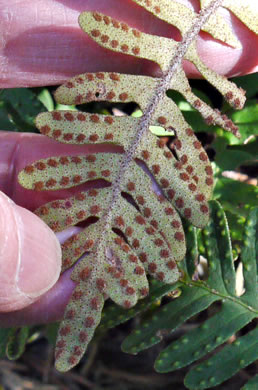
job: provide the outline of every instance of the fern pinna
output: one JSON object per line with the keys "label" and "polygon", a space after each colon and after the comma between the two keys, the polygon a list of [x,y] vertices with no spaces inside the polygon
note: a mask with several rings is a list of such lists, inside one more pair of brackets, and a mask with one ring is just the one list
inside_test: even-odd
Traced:
{"label": "fern pinna", "polygon": [[[155,365],[155,370],[162,373],[173,371],[189,365],[194,362],[199,361],[197,365],[191,368],[187,374],[184,381],[187,388],[200,390],[216,386],[253,362],[258,358],[258,329],[249,328],[249,332],[243,336],[239,337],[238,331],[251,321],[256,318],[258,313],[257,296],[257,260],[258,208],[254,208],[250,211],[245,224],[243,242],[241,250],[241,261],[243,268],[244,288],[237,292],[237,277],[234,267],[232,247],[226,216],[220,204],[216,201],[210,201],[211,217],[209,223],[199,234],[205,246],[205,257],[208,261],[209,273],[207,280],[198,280],[195,276],[195,262],[198,254],[197,237],[197,230],[191,226],[186,226],[187,254],[181,266],[184,271],[184,277],[175,285],[164,291],[164,287],[157,285],[152,287],[152,298],[158,299],[169,291],[177,290],[177,295],[181,296],[152,311],[152,315],[142,320],[135,330],[123,341],[122,350],[128,353],[135,354],[160,342],[164,335],[171,333],[188,319],[203,311],[215,302],[221,302],[221,307],[217,312],[167,345],[156,358]],[[100,327],[113,327],[115,322],[120,323],[133,316],[134,312],[127,317],[117,308],[112,307],[106,309],[104,318]],[[133,309],[137,312],[146,310],[138,305]],[[226,343],[232,335],[236,340],[232,343]],[[151,303],[145,302],[146,307]]]}
{"label": "fern pinna", "polygon": [[[108,187],[79,192],[71,198],[50,202],[35,211],[54,231],[58,232],[94,216],[96,221],[63,244],[63,271],[79,261],[74,268],[71,277],[77,284],[72,295],[59,330],[56,346],[56,367],[64,372],[79,362],[100,321],[104,301],[108,298],[125,308],[130,308],[149,293],[147,274],[165,283],[175,283],[180,277],[179,263],[184,257],[186,249],[185,237],[181,216],[197,227],[205,227],[209,218],[208,201],[211,197],[213,184],[212,169],[207,155],[175,103],[166,96],[166,90],[173,89],[181,93],[202,115],[209,124],[216,124],[238,136],[237,128],[227,117],[212,109],[192,92],[181,64],[183,58],[193,63],[204,77],[219,90],[230,104],[238,109],[243,106],[245,99],[243,91],[205,66],[198,56],[196,46],[196,39],[201,29],[232,46],[239,47],[239,42],[216,11],[223,1],[211,1],[198,15],[181,4],[167,0],[136,1],[133,1],[165,21],[178,27],[182,35],[182,42],[146,34],[108,16],[95,12],[82,13],[78,19],[82,29],[101,45],[108,49],[154,61],[160,65],[163,75],[159,78],[100,72],[83,74],[73,78],[57,89],[55,97],[59,103],[77,105],[92,101],[128,102],[135,101],[141,108],[144,115],[140,118],[111,116],[74,111],[54,111],[40,114],[35,121],[41,133],[60,142],[70,144],[115,144],[123,147],[123,153],[102,153],[62,156],[40,160],[26,167],[19,175],[19,182],[26,188],[38,191],[70,188],[91,180],[102,179],[112,184]],[[158,125],[174,135],[172,149],[167,147],[166,142],[149,131],[149,125]],[[254,25],[233,1],[225,1],[225,5],[254,30]],[[155,181],[156,191],[152,190]]]}

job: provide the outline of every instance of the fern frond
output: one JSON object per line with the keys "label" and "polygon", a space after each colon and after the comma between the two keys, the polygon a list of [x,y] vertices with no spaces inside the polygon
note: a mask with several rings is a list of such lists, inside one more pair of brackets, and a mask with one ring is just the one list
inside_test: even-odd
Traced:
{"label": "fern frond", "polygon": [[240,389],[242,390],[256,390],[256,389],[258,386],[258,373],[257,375],[249,380],[245,386]]}
{"label": "fern frond", "polygon": [[[105,299],[109,298],[125,308],[130,308],[148,294],[147,274],[165,283],[175,283],[180,277],[179,262],[185,257],[186,245],[181,216],[197,227],[204,227],[209,219],[208,201],[211,197],[213,184],[212,169],[207,155],[175,103],[166,96],[166,90],[173,89],[179,91],[198,110],[209,124],[217,124],[238,136],[237,127],[227,117],[212,109],[192,93],[181,64],[183,59],[191,61],[198,69],[223,95],[234,108],[241,108],[245,100],[243,91],[208,68],[199,58],[196,47],[196,38],[203,27],[217,38],[224,23],[219,16],[205,24],[211,15],[215,14],[222,1],[212,1],[197,15],[178,4],[163,0],[158,2],[136,2],[170,23],[177,23],[182,35],[182,42],[176,42],[171,39],[145,34],[107,16],[97,13],[81,13],[79,20],[82,29],[101,45],[112,50],[155,61],[159,64],[163,72],[163,77],[157,78],[98,72],[76,76],[56,90],[55,97],[60,104],[82,104],[90,101],[135,102],[142,108],[143,116],[139,118],[101,115],[70,111],[55,111],[40,114],[35,122],[41,133],[63,143],[84,145],[109,143],[122,146],[124,154],[87,154],[82,152],[75,156],[61,156],[40,160],[25,167],[19,175],[19,181],[23,187],[37,191],[63,189],[73,187],[94,179],[104,179],[109,187],[79,192],[68,199],[51,202],[35,211],[54,231],[60,231],[94,216],[96,222],[63,244],[63,270],[71,266],[78,260],[71,277],[77,284],[66,310],[64,319],[60,327],[56,347],[56,365],[59,370],[66,371],[78,363],[94,333],[95,328],[99,324]],[[185,313],[178,307],[182,321],[219,299],[216,294],[211,295],[200,287],[197,293],[185,300]],[[158,126],[174,131],[175,137],[171,151],[164,142],[149,131],[149,126]],[[221,40],[236,47],[238,43],[233,34],[224,28]],[[194,271],[193,262],[185,268]],[[153,182],[158,190],[153,190]],[[188,312],[189,304],[192,311]]]}
{"label": "fern frond", "polygon": [[98,329],[101,330],[112,328],[133,318],[138,314],[143,312],[147,310],[154,305],[155,306],[157,301],[158,301],[164,296],[168,295],[172,296],[176,296],[181,293],[178,289],[178,283],[170,284],[165,284],[154,279],[151,279],[149,283],[149,294],[147,297],[140,301],[133,307],[128,310],[124,310],[121,306],[114,305],[110,305],[102,311],[102,315],[101,322]]}
{"label": "fern frond", "polygon": [[[139,352],[160,341],[159,335],[166,329],[166,333],[173,331],[187,319],[198,313],[215,301],[223,301],[220,311],[204,322],[200,326],[185,334],[162,351],[156,360],[155,367],[158,372],[169,372],[188,365],[204,356],[225,342],[253,319],[257,317],[258,312],[257,299],[257,271],[256,266],[257,251],[255,247],[257,240],[257,223],[258,209],[252,209],[246,223],[244,244],[240,254],[244,269],[245,291],[241,297],[236,297],[235,273],[233,265],[231,244],[225,215],[220,205],[212,200],[212,217],[208,225],[203,231],[204,240],[209,268],[209,276],[207,281],[193,281],[190,275],[186,275],[181,287],[182,293],[177,299],[157,310],[149,321],[144,322],[123,341],[122,348],[125,352],[134,353]],[[186,376],[185,383],[189,389],[203,389],[215,386],[229,378],[239,370],[257,359],[257,330],[253,330],[246,336],[238,338],[233,345],[229,345],[192,369]],[[185,263],[189,261],[186,256]],[[226,369],[221,367],[227,365]]]}

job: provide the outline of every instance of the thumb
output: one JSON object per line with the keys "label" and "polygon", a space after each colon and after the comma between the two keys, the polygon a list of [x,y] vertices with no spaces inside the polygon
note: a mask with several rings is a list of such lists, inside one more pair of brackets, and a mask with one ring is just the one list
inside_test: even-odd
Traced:
{"label": "thumb", "polygon": [[20,309],[25,307],[36,301],[39,297],[51,288],[58,280],[61,268],[61,249],[58,240],[52,231],[39,218],[29,211],[17,205],[0,191],[0,312],[8,312]]}

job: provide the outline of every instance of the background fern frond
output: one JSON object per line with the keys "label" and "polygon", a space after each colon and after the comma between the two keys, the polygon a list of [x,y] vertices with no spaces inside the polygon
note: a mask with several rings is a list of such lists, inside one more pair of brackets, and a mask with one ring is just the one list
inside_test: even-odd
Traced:
{"label": "background fern frond", "polygon": [[[179,287],[182,292],[180,296],[173,301],[156,310],[151,319],[143,322],[123,341],[122,348],[125,352],[133,353],[138,352],[160,341],[159,335],[166,330],[165,334],[174,330],[188,318],[201,311],[215,301],[222,301],[222,306],[218,313],[209,318],[198,327],[185,334],[162,351],[156,360],[155,367],[158,372],[169,372],[187,365],[203,357],[224,343],[253,319],[257,317],[257,267],[256,263],[257,253],[257,224],[258,208],[253,209],[248,216],[245,226],[244,243],[241,252],[241,259],[244,270],[244,284],[245,292],[240,297],[236,296],[234,279],[235,280],[230,239],[224,212],[218,202],[212,201],[212,219],[203,231],[206,254],[209,266],[209,276],[207,281],[193,280],[188,275]],[[185,384],[190,389],[200,389],[209,388],[217,385],[229,378],[239,370],[257,359],[257,330],[252,330],[245,336],[236,339],[233,345],[228,345],[214,355],[192,369],[186,377]],[[223,364],[228,364],[227,369],[223,369]]]}

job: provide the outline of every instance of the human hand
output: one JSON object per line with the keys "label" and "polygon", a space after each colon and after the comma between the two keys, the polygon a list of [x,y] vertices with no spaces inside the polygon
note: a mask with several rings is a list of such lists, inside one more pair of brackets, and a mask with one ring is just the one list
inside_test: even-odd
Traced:
{"label": "human hand", "polygon": [[[31,86],[61,83],[71,76],[88,71],[113,71],[146,74],[159,74],[158,66],[149,62],[110,52],[100,48],[78,28],[77,17],[82,10],[98,10],[125,21],[141,30],[175,38],[175,29],[151,16],[130,1],[124,1],[123,8],[119,7],[119,0],[97,1],[88,0],[74,2],[67,0],[40,0],[36,3],[27,1],[18,8],[10,2],[1,6],[3,15],[12,15],[11,21],[5,21],[2,26],[4,47],[0,52],[0,61],[3,65],[1,75],[0,86],[5,87]],[[25,217],[24,223],[26,228],[35,223],[38,227],[27,233],[34,234],[28,257],[25,248],[20,256],[24,258],[28,268],[35,267],[35,278],[30,278],[29,272],[23,272],[24,279],[23,284],[30,288],[24,291],[33,291],[33,298],[17,293],[16,299],[9,303],[9,313],[0,314],[0,325],[21,325],[27,323],[41,323],[56,320],[62,317],[63,312],[74,286],[69,277],[70,271],[61,276],[55,285],[60,269],[60,250],[53,235],[44,243],[43,234],[48,235],[46,226],[34,216],[15,205],[16,209]],[[44,192],[39,195],[22,189],[17,182],[17,172],[29,162],[62,152],[72,154],[76,146],[61,145],[50,139],[37,135],[2,133],[0,137],[1,160],[0,177],[0,189],[6,193],[20,206],[32,211],[40,205],[59,196],[58,192]],[[257,69],[257,54],[253,48],[257,44],[258,38],[233,16],[232,23],[242,45],[243,49],[234,49],[210,39],[199,38],[198,48],[201,56],[207,64],[220,73],[230,75],[249,73]],[[11,271],[11,264],[17,264],[17,256],[11,257],[4,251],[0,260],[1,267],[5,272],[1,272],[0,281],[4,279],[7,271]],[[10,282],[3,291],[0,283],[0,295],[11,296]],[[190,76],[197,76],[197,71],[187,62],[185,66]],[[15,171],[11,174],[4,171],[6,165],[10,169],[10,161],[15,161]],[[2,199],[5,208],[9,203],[4,196],[0,194],[0,208]],[[6,232],[8,226],[1,217],[2,231]],[[0,311],[6,311],[6,307],[0,303]],[[29,307],[32,299],[39,299]],[[41,294],[48,289],[51,289],[40,298]],[[190,1],[195,7],[198,1]],[[9,278],[14,281],[14,272]],[[13,313],[19,307],[26,307]],[[40,20],[37,19],[36,14],[41,15]],[[38,256],[39,262],[33,262]],[[19,300],[19,306],[15,306]]]}
{"label": "human hand", "polygon": [[[21,0],[18,7],[15,1],[0,0],[1,39],[0,50],[0,88],[60,84],[74,75],[86,72],[109,71],[137,74],[155,75],[159,73],[159,67],[153,63],[100,48],[96,43],[81,30],[78,24],[78,15],[83,11],[91,11],[96,10],[123,21],[145,32],[173,38],[178,40],[180,35],[177,29],[158,19],[130,0],[123,0],[123,7],[120,0],[36,0]],[[258,70],[257,61],[257,51],[258,37],[226,9],[220,9],[242,45],[242,49],[235,49],[217,41],[203,31],[198,39],[198,53],[205,63],[217,72],[228,77],[254,72]],[[176,0],[195,10],[199,11],[199,0]],[[253,11],[253,15],[257,14],[257,2],[252,0],[239,0],[244,6],[248,5]],[[185,62],[185,68],[190,77],[198,77],[198,72],[189,62]]]}
{"label": "human hand", "polygon": [[[15,133],[0,131],[0,153],[1,157],[0,172],[0,282],[0,326],[14,326],[28,324],[42,323],[56,321],[62,317],[66,305],[75,286],[70,277],[71,270],[67,270],[58,280],[61,268],[61,249],[53,232],[35,215],[30,212],[45,203],[56,199],[69,197],[76,192],[88,189],[92,184],[86,183],[78,187],[64,190],[38,192],[27,190],[20,186],[17,179],[18,172],[27,165],[36,160],[57,155],[76,155],[100,151],[113,152],[122,148],[114,146],[102,145],[86,146],[61,144],[49,138],[38,134],[20,133]],[[61,243],[77,232],[79,228],[74,227],[56,235]],[[23,269],[20,282],[25,288],[27,295],[16,288],[15,282],[19,273],[19,267]],[[17,229],[12,216],[15,210],[21,215],[23,224]],[[18,251],[17,235],[22,235],[25,246]],[[20,259],[26,263],[19,264]],[[102,185],[96,183],[95,187]]]}
{"label": "human hand", "polygon": [[[0,132],[0,149],[1,153],[0,176],[0,201],[0,310],[0,326],[22,325],[28,322],[37,323],[58,319],[64,309],[74,285],[69,276],[69,272],[56,283],[59,277],[61,268],[61,249],[57,237],[39,218],[30,211],[49,200],[54,196],[59,198],[60,194],[39,194],[32,191],[26,191],[18,184],[17,175],[20,169],[33,160],[46,156],[46,151],[53,154],[57,149],[57,143],[40,135]],[[59,238],[64,241],[64,236]],[[51,291],[44,295],[47,290]]]}

